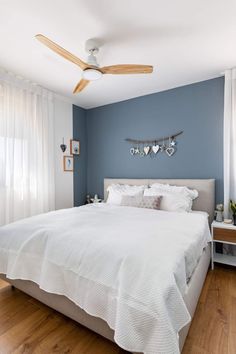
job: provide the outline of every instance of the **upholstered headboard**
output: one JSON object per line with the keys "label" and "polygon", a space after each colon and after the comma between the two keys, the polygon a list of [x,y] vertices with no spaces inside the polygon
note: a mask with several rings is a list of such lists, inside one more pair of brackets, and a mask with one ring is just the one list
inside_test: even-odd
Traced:
{"label": "upholstered headboard", "polygon": [[182,186],[186,186],[189,188],[198,190],[199,194],[198,198],[193,202],[193,210],[202,211],[206,211],[209,215],[209,221],[211,222],[214,216],[215,200],[215,179],[126,179],[104,178],[104,198],[106,201],[108,193],[107,189],[109,185],[114,184],[142,185],[150,185],[154,183],[167,183],[171,185]]}

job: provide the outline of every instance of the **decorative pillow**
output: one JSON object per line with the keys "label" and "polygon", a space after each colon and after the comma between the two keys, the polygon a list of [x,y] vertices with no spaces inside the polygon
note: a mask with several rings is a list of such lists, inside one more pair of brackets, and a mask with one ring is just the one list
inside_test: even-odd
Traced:
{"label": "decorative pillow", "polygon": [[131,196],[142,196],[145,189],[147,189],[147,187],[146,185],[136,186],[126,185],[116,184],[112,184],[107,188],[108,194],[107,203],[109,204],[116,205],[120,205],[121,203],[122,196],[126,195]]}
{"label": "decorative pillow", "polygon": [[123,196],[122,197],[121,205],[124,206],[129,206],[141,208],[155,209],[158,210],[160,209],[160,204],[162,196],[125,196],[127,195]]}
{"label": "decorative pillow", "polygon": [[142,208],[154,209],[158,210],[160,209],[161,199],[162,201],[162,196],[160,195],[158,196],[143,196],[143,197],[140,203],[139,207]]}
{"label": "decorative pillow", "polygon": [[123,206],[138,207],[139,207],[140,204],[142,200],[143,196],[142,194],[140,194],[133,196],[127,195],[123,195],[121,200],[121,204],[119,205]]}
{"label": "decorative pillow", "polygon": [[179,212],[190,212],[192,209],[192,198],[189,196],[184,194],[178,193],[171,193],[165,192],[155,188],[150,188],[144,191],[144,196],[157,196],[162,195],[162,197],[160,205],[160,210],[170,211]]}

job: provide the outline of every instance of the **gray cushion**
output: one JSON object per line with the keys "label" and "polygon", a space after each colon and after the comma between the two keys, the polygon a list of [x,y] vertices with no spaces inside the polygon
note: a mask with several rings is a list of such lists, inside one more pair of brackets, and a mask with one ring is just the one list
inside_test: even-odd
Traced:
{"label": "gray cushion", "polygon": [[124,195],[126,196],[122,196],[121,205],[124,206],[128,206],[142,208],[154,209],[159,210],[160,208],[160,204],[162,196],[130,196]]}

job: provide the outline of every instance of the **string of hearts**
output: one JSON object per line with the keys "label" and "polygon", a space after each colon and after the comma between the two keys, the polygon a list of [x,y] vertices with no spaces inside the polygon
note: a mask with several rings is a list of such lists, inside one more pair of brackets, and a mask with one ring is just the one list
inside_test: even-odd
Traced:
{"label": "string of hearts", "polygon": [[[130,139],[128,138],[125,140],[133,145],[130,149],[130,153],[132,156],[137,155],[141,156],[156,155],[160,152],[165,152],[170,158],[176,151],[176,137],[182,134],[184,132],[182,131],[179,132],[170,136],[156,139],[152,140],[140,140]],[[142,148],[140,147],[142,144]]]}

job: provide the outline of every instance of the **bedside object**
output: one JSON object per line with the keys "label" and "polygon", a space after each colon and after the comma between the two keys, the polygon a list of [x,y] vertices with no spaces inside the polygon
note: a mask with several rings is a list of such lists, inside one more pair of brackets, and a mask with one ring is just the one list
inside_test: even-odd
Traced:
{"label": "bedside object", "polygon": [[232,245],[236,245],[236,226],[232,224],[227,224],[223,222],[222,223],[215,221],[214,220],[211,226],[212,236],[212,245],[211,249],[212,253],[212,257],[211,264],[213,270],[214,268],[214,262],[218,263],[225,264],[233,266],[236,266],[236,256],[231,255],[227,254],[217,253],[216,250],[216,243],[228,244]]}
{"label": "bedside object", "polygon": [[232,219],[224,219],[223,223],[224,222],[226,224],[232,224]]}
{"label": "bedside object", "polygon": [[223,220],[223,211],[224,209],[223,204],[217,204],[216,207],[216,212],[215,210],[216,216],[216,221],[218,222],[222,222]]}
{"label": "bedside object", "polygon": [[91,203],[98,203],[102,202],[102,199],[99,199],[97,194],[95,194],[94,198],[90,198]]}
{"label": "bedside object", "polygon": [[87,193],[86,198],[85,204],[89,204],[92,202],[90,200],[91,198],[89,194],[88,195]]}
{"label": "bedside object", "polygon": [[233,223],[236,227],[236,202],[233,202],[231,199],[230,202],[230,208],[232,212],[233,219]]}
{"label": "bedside object", "polygon": [[223,212],[221,211],[216,210],[215,214],[216,212],[216,221],[218,222],[222,222],[223,220]]}

